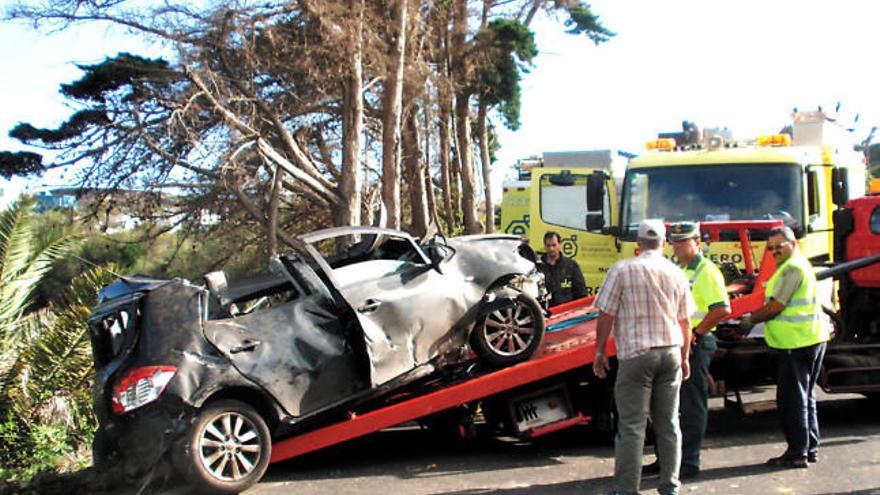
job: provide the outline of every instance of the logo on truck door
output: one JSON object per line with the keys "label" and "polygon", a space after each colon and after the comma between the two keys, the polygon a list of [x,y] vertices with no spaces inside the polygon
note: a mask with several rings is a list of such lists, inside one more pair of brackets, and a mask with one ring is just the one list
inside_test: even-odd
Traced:
{"label": "logo on truck door", "polygon": [[529,227],[529,215],[525,215],[520,219],[514,220],[509,223],[506,227],[504,231],[507,234],[517,235],[521,236],[525,236]]}
{"label": "logo on truck door", "polygon": [[578,245],[576,241],[578,235],[574,234],[567,238],[561,238],[561,250],[562,254],[569,258],[573,258],[577,255],[578,251]]}

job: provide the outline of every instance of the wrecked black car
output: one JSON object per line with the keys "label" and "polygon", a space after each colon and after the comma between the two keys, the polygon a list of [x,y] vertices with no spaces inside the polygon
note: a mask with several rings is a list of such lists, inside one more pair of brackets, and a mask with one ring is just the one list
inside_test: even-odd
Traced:
{"label": "wrecked black car", "polygon": [[204,287],[182,279],[164,280],[128,277],[103,288],[89,325],[96,370],[93,398],[100,425],[93,448],[96,467],[121,470],[130,480],[140,478],[165,460],[199,492],[236,493],[259,481],[268,464],[273,440],[295,435],[325,421],[341,420],[346,409],[376,399],[454,364],[476,359],[491,367],[506,366],[529,358],[538,347],[544,333],[543,278],[535,270],[534,253],[514,236],[435,237],[422,245],[404,232],[370,227],[342,227],[301,235],[298,252],[274,258],[265,274],[229,283],[221,271],[206,275]]}

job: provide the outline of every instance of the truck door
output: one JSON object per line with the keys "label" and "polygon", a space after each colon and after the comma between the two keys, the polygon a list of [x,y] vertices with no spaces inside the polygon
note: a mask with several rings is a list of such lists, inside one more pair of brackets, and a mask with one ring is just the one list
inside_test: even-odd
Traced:
{"label": "truck door", "polygon": [[833,244],[832,213],[834,208],[832,200],[833,168],[829,165],[811,165],[806,167],[806,198],[807,208],[804,245],[802,248],[813,263],[829,263],[833,258],[832,248]]}
{"label": "truck door", "polygon": [[533,170],[531,212],[532,231],[529,237],[535,249],[539,251],[543,249],[543,236],[550,231],[558,232],[562,240],[562,253],[577,262],[583,272],[588,293],[593,296],[598,289],[608,269],[619,257],[613,232],[617,221],[616,208],[616,193],[613,181],[604,171],[588,169],[543,169]]}

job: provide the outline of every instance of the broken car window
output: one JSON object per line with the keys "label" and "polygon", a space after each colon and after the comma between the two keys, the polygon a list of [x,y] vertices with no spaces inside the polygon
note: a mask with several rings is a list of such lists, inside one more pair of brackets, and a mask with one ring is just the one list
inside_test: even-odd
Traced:
{"label": "broken car window", "polygon": [[426,260],[416,244],[409,239],[392,235],[362,234],[345,234],[319,242],[317,248],[324,256],[333,273],[334,277],[341,286],[347,286],[401,271],[413,266],[426,265]]}

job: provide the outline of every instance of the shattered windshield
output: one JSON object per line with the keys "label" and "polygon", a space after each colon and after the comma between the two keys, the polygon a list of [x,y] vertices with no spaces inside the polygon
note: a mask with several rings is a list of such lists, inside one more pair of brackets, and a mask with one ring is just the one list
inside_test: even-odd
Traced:
{"label": "shattered windshield", "polygon": [[626,176],[623,194],[623,214],[622,223],[626,233],[634,235],[639,222],[646,218],[661,218],[667,222],[690,221],[731,221],[780,219],[790,226],[803,225],[803,208],[801,168],[796,164],[755,164],[737,164],[662,167],[630,170]]}

